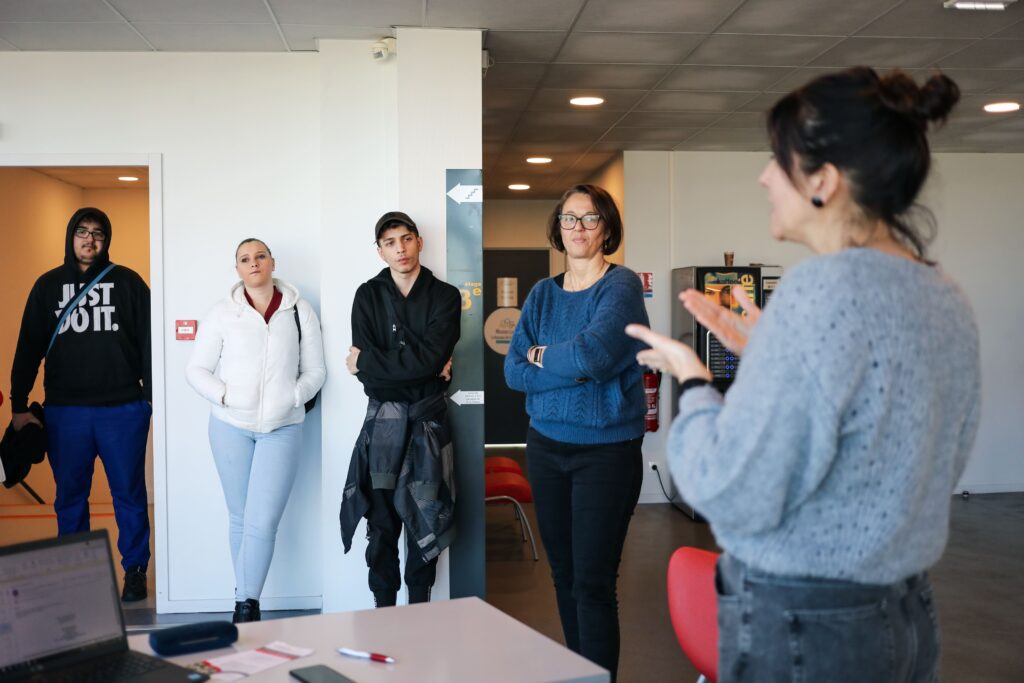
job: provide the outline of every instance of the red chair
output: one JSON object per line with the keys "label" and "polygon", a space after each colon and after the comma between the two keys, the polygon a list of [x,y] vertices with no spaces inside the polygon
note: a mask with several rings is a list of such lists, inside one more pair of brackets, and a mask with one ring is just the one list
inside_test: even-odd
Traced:
{"label": "red chair", "polygon": [[513,458],[502,456],[489,456],[485,458],[485,473],[500,472],[508,472],[523,475],[523,470],[519,463]]}
{"label": "red chair", "polygon": [[532,502],[532,490],[529,483],[521,473],[509,472],[485,472],[485,503],[508,503],[513,505],[516,517],[520,524],[524,542],[528,534],[535,562],[539,560],[531,527],[520,504]]}
{"label": "red chair", "polygon": [[701,675],[697,683],[708,681],[714,683],[717,679],[718,632],[717,623],[717,601],[715,587],[715,566],[720,554],[690,547],[683,547],[676,550],[670,560],[667,573],[668,603],[672,624],[682,650]]}

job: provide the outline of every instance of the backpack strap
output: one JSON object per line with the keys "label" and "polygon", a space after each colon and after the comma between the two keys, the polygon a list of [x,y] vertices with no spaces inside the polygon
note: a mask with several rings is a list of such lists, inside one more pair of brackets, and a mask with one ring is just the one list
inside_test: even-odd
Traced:
{"label": "backpack strap", "polygon": [[100,272],[87,286],[80,290],[77,296],[68,303],[59,319],[50,341],[45,355],[47,356],[52,348],[65,321],[78,304],[116,265],[110,262],[107,267]]}

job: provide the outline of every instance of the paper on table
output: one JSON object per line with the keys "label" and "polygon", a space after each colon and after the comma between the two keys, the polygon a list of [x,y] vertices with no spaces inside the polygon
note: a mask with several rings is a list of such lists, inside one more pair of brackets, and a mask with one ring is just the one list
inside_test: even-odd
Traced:
{"label": "paper on table", "polygon": [[238,680],[273,667],[312,654],[313,649],[301,648],[279,641],[274,641],[262,647],[204,660],[196,668],[210,674],[213,680],[224,681]]}

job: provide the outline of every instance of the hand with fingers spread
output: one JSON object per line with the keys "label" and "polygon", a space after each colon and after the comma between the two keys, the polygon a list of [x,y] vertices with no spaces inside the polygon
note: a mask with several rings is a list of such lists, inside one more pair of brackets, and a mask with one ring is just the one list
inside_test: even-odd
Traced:
{"label": "hand with fingers spread", "polygon": [[700,324],[712,332],[726,348],[738,355],[742,355],[751,331],[761,315],[761,309],[756,306],[742,286],[731,286],[732,296],[740,303],[746,314],[741,315],[710,300],[699,290],[689,289],[680,293],[679,297],[685,307],[697,320]]}
{"label": "hand with fingers spread", "polygon": [[625,329],[626,334],[643,342],[651,347],[638,353],[636,357],[639,364],[673,375],[681,383],[690,379],[699,379],[712,380],[712,375],[690,347],[670,337],[656,333],[645,326],[637,324],[630,324]]}

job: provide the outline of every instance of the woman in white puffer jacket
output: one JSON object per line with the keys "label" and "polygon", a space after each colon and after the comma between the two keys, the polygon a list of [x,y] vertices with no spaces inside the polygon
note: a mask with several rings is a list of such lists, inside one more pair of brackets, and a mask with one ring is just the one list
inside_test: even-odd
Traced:
{"label": "woman in white puffer jacket", "polygon": [[237,247],[235,268],[242,280],[233,287],[228,297],[216,304],[198,326],[196,344],[186,371],[189,384],[213,405],[209,425],[210,445],[225,495],[230,521],[229,535],[236,582],[234,623],[260,620],[259,600],[272,558],[277,529],[296,475],[301,451],[304,404],[317,394],[326,376],[320,325],[316,313],[293,286],[272,277],[275,264],[269,248],[260,239],[248,238]]}

